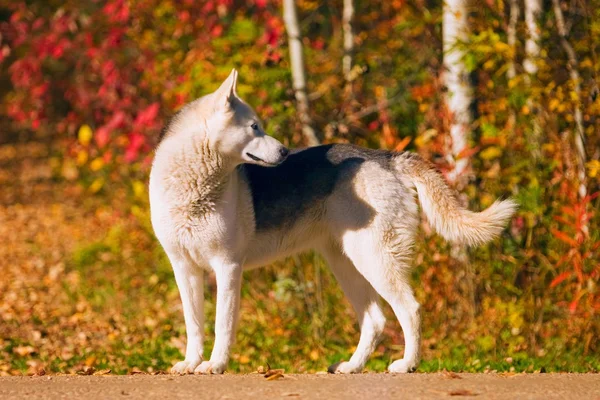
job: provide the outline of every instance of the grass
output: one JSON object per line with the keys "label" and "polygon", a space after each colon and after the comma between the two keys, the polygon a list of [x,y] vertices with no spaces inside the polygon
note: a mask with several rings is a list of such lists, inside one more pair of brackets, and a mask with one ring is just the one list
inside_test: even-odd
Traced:
{"label": "grass", "polygon": [[[66,267],[61,293],[52,304],[35,306],[51,308],[38,316],[32,315],[30,330],[43,334],[53,328],[56,336],[35,344],[14,325],[10,339],[3,341],[0,361],[10,366],[9,371],[26,373],[41,365],[49,372],[76,372],[85,367],[110,370],[120,375],[136,369],[143,371],[165,371],[183,356],[185,333],[179,296],[168,261],[147,229],[139,225],[116,224],[102,240],[83,244],[74,251]],[[315,255],[306,254],[265,269],[246,272],[244,278],[239,328],[229,367],[229,372],[250,372],[267,365],[295,373],[324,371],[330,364],[349,358],[358,340],[358,328],[352,311],[323,261]],[[560,331],[565,337],[549,337],[537,347],[545,350],[533,356],[521,332],[531,332],[523,304],[508,296],[509,302],[494,296],[483,298],[479,316],[456,318],[451,316],[456,306],[447,300],[445,312],[437,313],[425,289],[419,288],[416,293],[424,303],[423,360],[417,372],[434,372],[444,370],[459,372],[509,371],[520,372],[587,372],[600,370],[600,356],[584,352],[583,347],[566,331]],[[400,328],[386,304],[389,320],[385,338],[367,364],[366,370],[383,373],[392,360],[402,357],[403,342]],[[205,359],[209,358],[214,337],[215,281],[209,276],[205,293],[206,326]],[[34,350],[17,352],[19,347],[33,346]],[[417,267],[415,278],[424,272]]]}

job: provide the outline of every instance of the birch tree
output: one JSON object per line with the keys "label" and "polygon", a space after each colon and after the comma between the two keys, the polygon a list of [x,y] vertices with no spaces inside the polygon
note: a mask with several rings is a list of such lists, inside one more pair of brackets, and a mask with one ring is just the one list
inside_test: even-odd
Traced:
{"label": "birch tree", "polygon": [[[513,56],[509,63],[507,71],[507,76],[508,80],[512,80],[517,77],[516,67],[517,39],[517,24],[519,19],[520,11],[518,0],[510,0],[509,19],[507,30],[507,38],[508,44],[512,50]],[[509,129],[513,130],[516,123],[516,113],[514,109],[509,111],[508,123]]]}
{"label": "birch tree", "polygon": [[290,57],[293,85],[297,106],[297,112],[302,128],[303,135],[306,141],[309,146],[314,146],[320,143],[313,128],[309,110],[309,99],[307,93],[307,83],[302,41],[298,20],[296,6],[294,0],[283,0],[283,11],[284,21],[288,37],[288,41]]}
{"label": "birch tree", "polygon": [[[525,44],[525,57],[523,63],[524,70],[527,72],[527,83],[530,84],[532,80],[536,80],[538,69],[537,63],[540,53],[540,34],[539,21],[542,10],[542,0],[524,0],[524,8],[525,20],[527,31],[527,36]],[[538,161],[541,157],[541,142],[542,132],[540,120],[540,111],[537,103],[534,99],[529,98],[527,103],[533,114],[532,123],[532,135],[530,141],[531,152],[534,159]]]}
{"label": "birch tree", "polygon": [[552,0],[553,7],[557,29],[561,39],[561,45],[567,54],[568,60],[568,68],[574,91],[577,103],[574,112],[574,118],[576,126],[574,140],[577,157],[579,187],[578,191],[581,198],[583,198],[587,195],[585,161],[586,163],[586,155],[584,143],[584,128],[582,112],[580,104],[581,98],[581,89],[580,76],[578,70],[578,65],[577,56],[573,48],[567,39],[568,35],[567,29],[565,24],[564,17],[560,4],[560,0]]}
{"label": "birch tree", "polygon": [[463,154],[468,147],[468,140],[472,116],[470,110],[472,99],[472,91],[469,80],[467,68],[463,60],[464,52],[459,44],[468,40],[467,5],[467,0],[445,0],[443,8],[443,26],[442,30],[443,40],[443,62],[445,69],[444,78],[447,89],[446,106],[451,115],[450,128],[451,148],[448,158],[453,168],[448,175],[449,179],[460,187],[466,184],[465,172],[469,169],[470,162],[469,158]]}
{"label": "birch tree", "polygon": [[542,0],[524,0],[524,6],[525,21],[527,29],[527,38],[525,44],[525,53],[526,55],[523,64],[525,71],[531,75],[536,75],[538,70],[537,63],[537,59],[539,58],[540,50],[539,39],[540,41],[540,30],[538,24],[542,8]]}
{"label": "birch tree", "polygon": [[354,0],[344,0],[343,7],[342,26],[343,24],[343,39],[344,53],[342,65],[345,79],[348,84],[351,81],[350,76],[352,69],[352,59],[354,48],[354,35],[352,23],[354,15]]}
{"label": "birch tree", "polygon": [[[443,21],[442,21],[444,80],[447,91],[445,101],[447,109],[450,114],[450,134],[451,144],[447,156],[452,168],[446,177],[460,189],[464,188],[468,181],[467,171],[470,167],[470,157],[465,154],[468,147],[469,134],[471,129],[472,117],[470,109],[472,101],[472,89],[470,83],[468,71],[464,62],[465,52],[461,43],[465,43],[468,39],[467,0],[445,0],[443,8]],[[453,244],[451,251],[451,256],[458,261],[464,269],[464,276],[459,278],[472,305],[469,310],[472,319],[474,315],[475,305],[475,291],[474,272],[465,248]],[[464,196],[459,199],[464,204],[467,200]]]}
{"label": "birch tree", "polygon": [[520,10],[519,7],[518,0],[510,0],[509,17],[509,22],[507,32],[507,38],[508,44],[513,50],[513,58],[510,62],[507,72],[507,78],[512,79],[516,77],[516,68],[515,64],[514,55],[516,52],[516,37],[517,23],[519,19]]}

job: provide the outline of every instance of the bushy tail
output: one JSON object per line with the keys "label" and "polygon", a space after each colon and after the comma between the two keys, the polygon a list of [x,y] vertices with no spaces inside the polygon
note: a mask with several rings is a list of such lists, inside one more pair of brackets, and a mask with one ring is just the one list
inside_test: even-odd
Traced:
{"label": "bushy tail", "polygon": [[408,176],[416,189],[421,206],[427,218],[436,231],[447,240],[451,242],[465,244],[471,246],[479,245],[490,241],[499,235],[506,225],[508,221],[517,208],[517,204],[512,200],[497,201],[484,211],[478,213],[470,211],[461,206],[454,192],[433,165],[427,162],[417,155],[408,153],[403,153],[397,157],[397,166],[404,176]]}

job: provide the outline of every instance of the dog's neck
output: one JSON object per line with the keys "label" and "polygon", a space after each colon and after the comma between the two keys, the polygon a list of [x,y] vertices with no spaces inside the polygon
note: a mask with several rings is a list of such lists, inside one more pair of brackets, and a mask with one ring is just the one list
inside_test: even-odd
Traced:
{"label": "dog's neck", "polygon": [[186,138],[169,138],[164,141],[157,150],[152,174],[164,191],[169,193],[168,198],[173,200],[173,206],[182,211],[190,213],[194,216],[200,216],[214,210],[215,205],[220,198],[227,183],[235,169],[236,165],[216,151],[206,138],[190,137]]}

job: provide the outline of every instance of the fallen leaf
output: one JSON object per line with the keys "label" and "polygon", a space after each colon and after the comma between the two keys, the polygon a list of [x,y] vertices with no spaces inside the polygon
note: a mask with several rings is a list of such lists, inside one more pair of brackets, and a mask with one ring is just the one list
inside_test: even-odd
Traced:
{"label": "fallen leaf", "polygon": [[79,375],[91,375],[95,372],[95,368],[94,367],[86,366],[82,369],[76,372],[78,376]]}
{"label": "fallen leaf", "polygon": [[13,349],[13,352],[21,356],[26,356],[31,354],[35,352],[35,348],[31,346],[18,346]]}
{"label": "fallen leaf", "polygon": [[283,378],[283,374],[281,373],[276,373],[272,375],[271,375],[266,378],[267,381],[277,380],[278,379]]}
{"label": "fallen leaf", "polygon": [[147,373],[143,371],[136,367],[132,368],[132,369],[130,373],[132,375],[142,374],[146,374]]}
{"label": "fallen leaf", "polygon": [[444,369],[442,372],[443,376],[448,379],[462,379],[462,377],[458,374],[454,372],[450,371],[448,371]]}
{"label": "fallen leaf", "polygon": [[465,389],[457,389],[449,392],[449,395],[452,396],[477,396],[477,394],[469,390]]}
{"label": "fallen leaf", "polygon": [[284,369],[269,369],[265,374],[265,378],[268,378],[274,375],[279,374],[283,375],[284,371],[285,373]]}
{"label": "fallen leaf", "polygon": [[107,375],[112,373],[111,369],[102,369],[104,370],[99,370],[93,373],[93,375]]}

